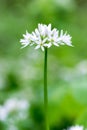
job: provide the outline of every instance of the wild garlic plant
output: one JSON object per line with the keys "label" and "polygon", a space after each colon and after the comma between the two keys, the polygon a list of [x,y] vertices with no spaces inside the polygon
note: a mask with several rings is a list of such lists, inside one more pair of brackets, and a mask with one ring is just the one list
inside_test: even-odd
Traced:
{"label": "wild garlic plant", "polygon": [[23,39],[20,40],[21,44],[22,44],[22,48],[23,48],[29,45],[29,46],[33,46],[34,44],[36,50],[37,49],[42,49],[40,50],[44,51],[44,104],[45,120],[45,130],[49,130],[48,112],[48,98],[47,83],[47,54],[48,56],[47,51],[51,46],[55,46],[59,47],[61,45],[65,45],[72,46],[71,37],[69,34],[68,35],[66,31],[64,34],[62,29],[60,32],[56,28],[52,29],[51,26],[51,24],[47,25],[43,24],[38,24],[38,26],[35,30],[34,32],[30,33],[29,34],[27,30],[25,35],[24,33],[23,35]]}

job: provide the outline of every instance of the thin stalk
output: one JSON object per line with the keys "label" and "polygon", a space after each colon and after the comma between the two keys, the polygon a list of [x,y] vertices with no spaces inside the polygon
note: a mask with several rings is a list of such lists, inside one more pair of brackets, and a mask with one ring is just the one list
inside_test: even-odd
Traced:
{"label": "thin stalk", "polygon": [[48,119],[48,98],[47,85],[47,48],[45,46],[45,50],[44,61],[44,105],[45,119],[45,130],[49,130]]}

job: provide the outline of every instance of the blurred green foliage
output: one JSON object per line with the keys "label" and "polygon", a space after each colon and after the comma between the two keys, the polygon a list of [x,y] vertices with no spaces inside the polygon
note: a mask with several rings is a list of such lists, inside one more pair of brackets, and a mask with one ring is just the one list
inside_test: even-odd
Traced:
{"label": "blurred green foliage", "polygon": [[[49,102],[49,122],[51,130],[58,130],[66,128],[72,125],[78,124],[83,125],[87,127],[87,83],[87,59],[86,61],[87,53],[86,48],[87,40],[86,36],[87,32],[87,0],[27,0],[14,0],[16,1],[8,0],[0,0],[0,130],[40,130],[40,129],[44,130],[44,121],[43,98],[43,55],[44,55],[41,51],[37,51],[32,47],[30,48],[20,49],[21,45],[20,45],[19,41],[23,34],[27,30],[30,32],[36,28],[38,23],[44,23],[46,24],[51,23],[53,27],[67,31],[72,36],[72,40],[74,47],[72,48],[64,46],[57,48],[54,47],[49,50],[48,61],[48,80]],[[8,116],[3,120],[5,114],[4,107],[7,100],[15,98],[19,99],[24,99],[28,102],[29,106],[27,110],[25,118],[18,117],[18,113],[14,110],[9,112]]]}

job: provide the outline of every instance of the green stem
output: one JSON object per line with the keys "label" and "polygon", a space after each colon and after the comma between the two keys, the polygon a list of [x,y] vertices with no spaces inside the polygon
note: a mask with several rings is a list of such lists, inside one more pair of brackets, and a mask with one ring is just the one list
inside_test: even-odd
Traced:
{"label": "green stem", "polygon": [[45,118],[45,130],[49,130],[48,119],[48,99],[47,86],[47,48],[45,46],[45,50],[44,63],[44,104]]}

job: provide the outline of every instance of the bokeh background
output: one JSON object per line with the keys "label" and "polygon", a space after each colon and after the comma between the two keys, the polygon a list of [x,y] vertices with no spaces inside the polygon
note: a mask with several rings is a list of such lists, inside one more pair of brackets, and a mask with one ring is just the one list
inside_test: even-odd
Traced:
{"label": "bokeh background", "polygon": [[49,102],[49,118],[50,130],[61,130],[73,125],[77,125],[78,124],[87,127],[87,0],[0,0],[0,130],[44,130],[44,121],[43,98],[43,65],[44,53],[40,50],[36,50],[32,47],[27,47],[23,49],[19,49],[21,48],[20,40],[27,29],[30,33],[37,27],[38,23],[42,23],[47,24],[51,23],[52,27],[56,27],[57,29],[66,31],[72,36],[72,40],[74,47],[63,46],[50,48],[48,53],[48,80]]}

